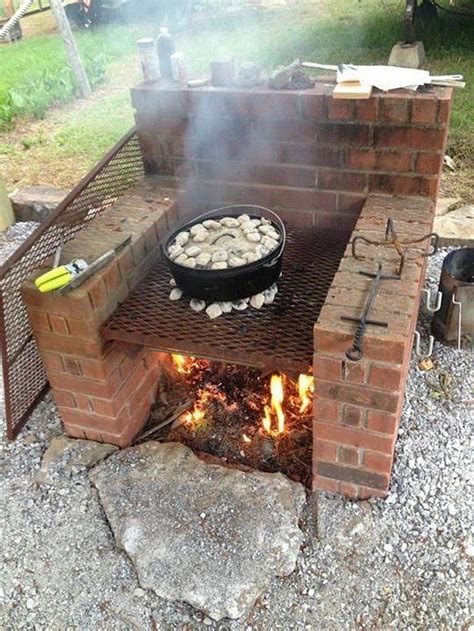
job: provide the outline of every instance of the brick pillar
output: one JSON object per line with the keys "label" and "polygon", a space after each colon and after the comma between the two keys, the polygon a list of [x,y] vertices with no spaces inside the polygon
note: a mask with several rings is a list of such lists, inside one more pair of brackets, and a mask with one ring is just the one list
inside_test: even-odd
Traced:
{"label": "brick pillar", "polygon": [[[159,240],[175,219],[173,203],[168,197],[164,203],[161,192],[147,191],[146,199],[139,198],[132,189],[117,204],[94,219],[64,246],[62,255],[65,262],[79,256],[90,262],[129,235],[132,240],[109,265],[76,289],[62,296],[39,293],[31,279],[22,286],[22,294],[31,326],[67,435],[111,443],[122,447],[129,445],[146,420],[155,397],[160,367],[160,355],[142,347],[120,346],[113,342],[103,341],[99,328],[129,293],[158,255]],[[50,267],[35,272],[35,278]]]}
{"label": "brick pillar", "polygon": [[[369,317],[388,322],[388,329],[368,326],[363,343],[363,360],[352,362],[344,355],[354,339],[356,324],[340,320],[342,315],[360,317],[372,282],[359,274],[359,270],[375,271],[375,263],[355,261],[349,247],[332,284],[314,331],[314,367],[315,383],[313,441],[313,489],[343,494],[356,500],[374,496],[385,496],[389,488],[395,446],[411,352],[426,259],[419,257],[425,250],[420,247],[411,253],[417,259],[406,263],[400,280],[383,281]],[[353,236],[363,233],[375,239],[383,239],[386,217],[393,216],[400,238],[416,238],[430,232],[432,219],[431,205],[427,200],[379,198],[370,198],[363,209]],[[386,253],[383,268],[386,274],[394,274],[397,257]]]}

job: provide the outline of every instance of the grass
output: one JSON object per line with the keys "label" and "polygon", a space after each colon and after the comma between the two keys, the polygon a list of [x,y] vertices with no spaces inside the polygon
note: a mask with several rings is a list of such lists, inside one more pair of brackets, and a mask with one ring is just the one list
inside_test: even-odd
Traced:
{"label": "grass", "polygon": [[[320,0],[284,8],[277,8],[232,19],[216,17],[191,27],[177,35],[178,46],[184,51],[190,76],[207,75],[210,59],[232,54],[238,61],[256,60],[269,69],[280,63],[288,63],[296,57],[328,63],[348,62],[359,63],[386,62],[391,46],[402,37],[403,0],[336,0]],[[77,41],[89,67],[99,75],[102,68],[107,70],[105,83],[88,103],[79,102],[50,110],[43,122],[17,119],[15,131],[5,131],[0,140],[0,169],[5,161],[8,182],[31,183],[52,182],[67,186],[74,183],[133,122],[128,100],[128,88],[139,79],[136,43],[138,37],[157,34],[159,23],[131,26],[109,26],[91,31],[76,31]],[[474,121],[471,104],[474,100],[474,31],[472,21],[459,20],[447,14],[420,33],[428,55],[428,69],[437,73],[464,73],[468,86],[455,94],[449,147],[464,168],[471,169],[474,150]],[[0,106],[6,92],[30,85],[33,77],[49,71],[58,76],[66,63],[61,40],[54,34],[22,40],[18,45],[0,47]],[[50,90],[51,102],[61,100],[61,96]],[[28,151],[28,168],[23,164]]]}

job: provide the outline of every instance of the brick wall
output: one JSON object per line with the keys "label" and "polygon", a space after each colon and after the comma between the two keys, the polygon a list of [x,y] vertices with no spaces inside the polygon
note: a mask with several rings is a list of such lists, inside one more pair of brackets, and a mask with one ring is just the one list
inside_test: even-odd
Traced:
{"label": "brick wall", "polygon": [[[121,346],[103,340],[98,329],[125,298],[156,257],[159,242],[174,221],[172,193],[146,183],[140,185],[140,195],[133,188],[116,204],[85,227],[63,248],[62,260],[67,261],[79,256],[90,262],[109,249],[114,247],[127,235],[131,235],[131,242],[109,265],[78,288],[63,296],[39,293],[31,280],[22,287],[22,295],[27,308],[28,316],[66,432],[70,436],[112,443],[122,447],[128,445],[141,428],[146,420],[155,397],[161,361],[159,354],[142,347]],[[51,262],[47,262],[43,270],[37,270],[36,276],[49,269]]]}
{"label": "brick wall", "polygon": [[369,100],[334,100],[331,95],[332,87],[319,83],[310,91],[271,91],[260,88],[249,90],[214,88],[190,89],[156,84],[138,86],[132,90],[132,101],[141,145],[148,171],[168,177],[187,190],[182,203],[189,201],[195,210],[197,204],[256,203],[275,208],[287,222],[322,227],[352,228],[368,194],[388,194],[436,198],[451,105],[451,89],[438,88],[428,94],[413,94],[406,91],[387,94],[378,93]]}
{"label": "brick wall", "polygon": [[[371,318],[388,322],[388,329],[368,326],[363,343],[363,360],[353,363],[345,357],[345,351],[352,345],[356,324],[340,320],[342,315],[359,317],[370,289],[371,280],[359,274],[359,270],[374,271],[374,262],[359,262],[353,259],[349,246],[336,274],[315,328],[314,372],[315,376],[313,478],[315,489],[337,492],[358,499],[376,495],[384,496],[388,490],[400,415],[404,399],[404,392],[426,260],[421,257],[426,248],[421,245],[411,250],[412,261],[406,263],[400,280],[383,280],[370,314]],[[397,233],[400,238],[418,238],[431,231],[432,222],[432,203],[429,199],[375,197],[370,197],[365,204],[352,237],[361,234],[376,240],[384,237],[387,216],[395,216]],[[395,255],[384,252],[382,259],[384,274],[395,274],[398,259]]]}

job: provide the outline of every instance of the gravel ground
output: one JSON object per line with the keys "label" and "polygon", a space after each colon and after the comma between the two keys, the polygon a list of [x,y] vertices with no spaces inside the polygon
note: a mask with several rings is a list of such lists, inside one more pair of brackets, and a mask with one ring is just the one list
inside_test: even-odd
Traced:
{"label": "gravel ground", "polygon": [[[469,537],[472,526],[472,493],[469,482],[472,413],[469,409],[472,384],[472,355],[435,344],[435,369],[423,373],[412,360],[389,499],[355,503],[321,494],[317,502],[317,534],[309,513],[303,527],[306,538],[296,571],[287,579],[276,579],[245,619],[217,624],[185,604],[171,604],[140,588],[128,556],[116,549],[107,521],[85,470],[78,467],[66,469],[53,485],[37,485],[33,479],[52,437],[62,434],[54,403],[49,395],[37,406],[27,427],[16,442],[1,441],[2,474],[0,511],[3,567],[0,577],[0,627],[7,629],[198,629],[208,627],[233,630],[270,629],[469,629],[473,623],[469,582],[474,546]],[[444,251],[431,260],[428,282],[436,286]],[[421,313],[419,326],[426,331],[428,318]]]}

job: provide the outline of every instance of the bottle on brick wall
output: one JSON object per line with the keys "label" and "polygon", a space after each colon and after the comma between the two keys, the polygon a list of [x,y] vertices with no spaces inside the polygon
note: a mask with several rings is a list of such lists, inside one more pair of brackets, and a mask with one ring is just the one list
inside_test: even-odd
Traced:
{"label": "bottle on brick wall", "polygon": [[160,33],[157,39],[157,51],[159,62],[161,78],[172,80],[173,76],[171,57],[175,51],[175,44],[173,39],[171,36],[167,27],[160,27]]}

